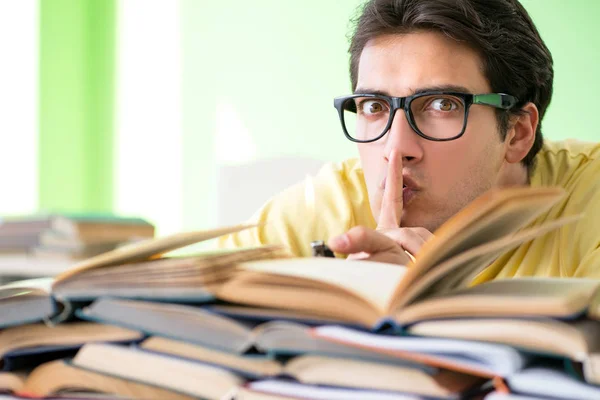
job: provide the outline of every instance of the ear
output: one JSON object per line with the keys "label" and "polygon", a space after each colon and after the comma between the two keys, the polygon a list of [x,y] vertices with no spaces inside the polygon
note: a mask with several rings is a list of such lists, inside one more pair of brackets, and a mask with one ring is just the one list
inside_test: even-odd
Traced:
{"label": "ear", "polygon": [[527,103],[522,109],[524,113],[515,117],[512,121],[506,137],[505,144],[506,148],[505,157],[506,161],[510,163],[517,163],[522,161],[528,153],[533,145],[539,120],[539,113],[537,107],[532,103]]}

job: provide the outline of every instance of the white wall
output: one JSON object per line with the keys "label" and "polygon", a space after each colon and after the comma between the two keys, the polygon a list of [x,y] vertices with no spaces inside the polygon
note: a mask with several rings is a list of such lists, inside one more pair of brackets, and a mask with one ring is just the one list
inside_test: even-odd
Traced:
{"label": "white wall", "polygon": [[0,215],[30,213],[36,210],[38,205],[38,158],[37,154],[38,136],[38,112],[38,0],[2,0],[0,4],[0,48],[2,61],[0,65],[0,184],[1,191],[0,200]]}
{"label": "white wall", "polygon": [[181,95],[180,16],[179,1],[167,0],[120,0],[118,4],[117,53],[117,99],[115,151],[115,212],[127,215],[139,215],[152,221],[158,228],[158,236],[179,231],[182,227],[182,160]]}

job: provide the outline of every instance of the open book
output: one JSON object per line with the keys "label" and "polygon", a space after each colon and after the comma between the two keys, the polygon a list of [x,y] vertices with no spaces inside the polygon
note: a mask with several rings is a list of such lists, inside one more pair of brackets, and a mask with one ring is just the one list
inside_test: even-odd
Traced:
{"label": "open book", "polygon": [[[381,263],[324,258],[271,260],[241,263],[240,270],[216,290],[217,297],[230,302],[256,307],[295,312],[373,328],[386,322],[403,325],[424,319],[458,316],[530,315],[539,311],[554,316],[566,316],[582,312],[594,301],[599,283],[584,281],[574,288],[567,282],[517,280],[511,280],[509,295],[494,285],[504,285],[503,281],[493,282],[483,288],[468,288],[474,277],[505,251],[576,220],[579,216],[567,217],[532,228],[519,230],[563,197],[562,188],[525,188],[495,189],[481,196],[441,226],[434,234],[434,238],[425,244],[412,264],[405,267]],[[517,301],[508,301],[516,293],[527,293],[529,297],[522,297]],[[575,295],[579,301],[570,302]],[[546,289],[539,289],[539,285],[545,285]]]}
{"label": "open book", "polygon": [[195,397],[180,394],[174,391],[162,389],[152,385],[147,385],[111,376],[97,373],[81,368],[76,367],[66,360],[58,360],[45,363],[37,367],[27,375],[11,372],[0,373],[0,392],[11,392],[24,395],[28,398],[35,396],[65,399],[78,398],[84,400],[99,399],[97,400],[121,398],[150,399],[191,400]]}
{"label": "open book", "polygon": [[0,287],[0,328],[39,321],[59,315],[61,320],[71,315],[75,304],[84,304],[102,296],[141,298],[163,301],[198,303],[214,299],[213,289],[229,278],[237,262],[284,256],[281,246],[267,246],[254,248],[207,252],[189,256],[168,256],[168,252],[196,243],[250,227],[248,224],[212,230],[185,232],[133,244],[84,260],[55,278],[42,278],[16,282]]}
{"label": "open book", "polygon": [[234,388],[238,387],[246,381],[228,370],[209,365],[129,347],[106,344],[97,344],[93,343],[84,345],[71,362],[74,366],[94,372],[144,384],[158,387],[196,398],[220,400]]}
{"label": "open book", "polygon": [[85,343],[96,342],[107,342],[130,343],[142,340],[143,335],[139,332],[124,328],[115,326],[83,322],[74,322],[59,325],[54,327],[39,323],[8,328],[0,331],[0,370],[8,371],[26,369],[46,361],[50,359],[72,355]]}

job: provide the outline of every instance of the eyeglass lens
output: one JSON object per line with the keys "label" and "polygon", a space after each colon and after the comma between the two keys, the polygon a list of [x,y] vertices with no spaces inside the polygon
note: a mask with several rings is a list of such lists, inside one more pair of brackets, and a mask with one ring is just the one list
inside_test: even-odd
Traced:
{"label": "eyeglass lens", "polygon": [[[412,122],[422,134],[433,139],[449,139],[459,136],[463,129],[465,117],[465,104],[462,98],[450,95],[441,95],[437,94],[417,97],[410,102],[410,111],[412,115]],[[374,97],[357,97],[346,100],[343,105],[343,113],[345,128],[347,132],[353,139],[362,141],[375,139],[383,134],[389,122],[391,106],[386,99]]]}

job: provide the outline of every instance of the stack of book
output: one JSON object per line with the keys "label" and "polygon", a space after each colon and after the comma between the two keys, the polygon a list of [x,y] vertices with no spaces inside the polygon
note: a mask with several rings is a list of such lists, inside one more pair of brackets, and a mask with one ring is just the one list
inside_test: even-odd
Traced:
{"label": "stack of book", "polygon": [[[26,276],[52,275],[64,271],[69,264],[107,252],[125,244],[154,237],[154,226],[145,220],[138,218],[122,217],[110,214],[42,214],[26,216],[0,218],[0,274],[17,276],[22,272]],[[44,275],[45,265],[49,272]]]}
{"label": "stack of book", "polygon": [[112,250],[120,245],[131,241],[147,239],[154,237],[154,226],[145,220],[138,218],[121,217],[110,214],[49,214],[18,217],[5,217],[0,219],[0,254],[30,254],[66,258],[74,260],[83,259]]}
{"label": "stack of book", "polygon": [[522,278],[499,280],[472,287],[471,279],[501,253],[579,218],[570,217],[533,228],[523,228],[540,213],[562,199],[562,191],[555,189],[514,188],[486,193],[441,227],[411,265],[406,266],[318,257],[301,259],[290,257],[284,248],[271,246],[172,257],[169,251],[249,227],[238,226],[203,232],[188,232],[123,247],[85,260],[54,279],[19,282],[0,288],[0,378],[0,391],[6,391],[6,399],[30,396],[79,399],[118,398],[151,399],[490,399],[600,399],[600,282],[581,279]]}

